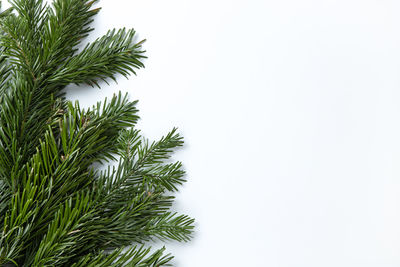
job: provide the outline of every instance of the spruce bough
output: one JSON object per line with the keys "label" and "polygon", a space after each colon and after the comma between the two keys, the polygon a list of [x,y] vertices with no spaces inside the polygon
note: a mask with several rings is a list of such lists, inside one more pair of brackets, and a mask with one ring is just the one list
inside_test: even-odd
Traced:
{"label": "spruce bough", "polygon": [[[185,181],[181,163],[168,160],[173,149],[183,144],[182,138],[175,129],[156,142],[148,142],[134,126],[139,119],[135,105],[126,95],[119,94],[88,109],[81,109],[78,102],[72,103],[64,97],[65,87],[70,84],[99,86],[102,81],[108,83],[119,75],[128,76],[143,66],[142,42],[135,42],[135,30],[111,30],[104,36],[87,45],[80,51],[76,48],[92,29],[90,25],[99,9],[93,7],[97,0],[54,0],[50,5],[41,0],[11,0],[11,8],[0,13],[0,260],[0,266],[163,266],[171,264],[172,256],[164,253],[164,249],[154,250],[143,244],[154,239],[186,241],[191,238],[194,220],[187,216],[170,212],[177,187]],[[106,172],[97,169],[98,164],[110,164]]]}

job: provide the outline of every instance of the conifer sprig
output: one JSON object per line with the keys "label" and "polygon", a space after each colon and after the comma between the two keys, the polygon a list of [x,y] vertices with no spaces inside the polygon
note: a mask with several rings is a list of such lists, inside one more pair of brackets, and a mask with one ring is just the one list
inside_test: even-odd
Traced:
{"label": "conifer sprig", "polygon": [[[191,238],[194,220],[187,216],[170,211],[174,199],[172,195],[185,180],[181,162],[170,163],[170,154],[183,144],[183,140],[175,128],[158,141],[150,142],[134,127],[139,119],[135,101],[129,101],[128,96],[120,93],[88,109],[81,109],[78,102],[72,103],[64,98],[64,91],[69,84],[85,84],[100,87],[100,82],[115,81],[119,75],[127,77],[144,67],[142,41],[137,41],[134,29],[110,30],[107,34],[88,44],[79,52],[77,47],[92,29],[89,25],[100,9],[93,7],[97,0],[55,0],[49,5],[42,0],[11,0],[12,8],[0,13],[0,248],[0,266],[168,266],[173,256],[164,254],[165,248],[154,251],[145,247],[144,242],[157,239],[166,240],[187,241]],[[99,171],[97,165],[117,163],[105,171]],[[128,250],[124,249],[127,245],[135,245]]]}

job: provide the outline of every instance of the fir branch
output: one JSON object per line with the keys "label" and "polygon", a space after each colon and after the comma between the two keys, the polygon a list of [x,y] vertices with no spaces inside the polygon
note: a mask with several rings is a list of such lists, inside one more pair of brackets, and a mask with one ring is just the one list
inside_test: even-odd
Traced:
{"label": "fir branch", "polygon": [[65,60],[74,55],[77,50],[76,46],[80,43],[83,38],[87,36],[92,29],[89,25],[93,21],[93,17],[98,13],[100,9],[92,9],[92,6],[98,1],[94,0],[67,0],[55,0],[48,12],[48,21],[45,28],[43,42],[44,52],[43,56],[46,63],[47,71],[48,75],[51,75]]}
{"label": "fir branch", "polygon": [[116,74],[121,74],[126,77],[131,73],[136,74],[135,69],[145,67],[141,61],[145,57],[141,46],[144,40],[136,43],[134,42],[135,32],[133,29],[128,30],[124,29],[116,30],[115,29],[108,32],[106,35],[87,45],[82,52],[68,60],[50,80],[52,82],[56,82],[60,84],[66,84],[73,83],[77,84],[84,83],[99,86],[98,81],[101,80],[107,82],[107,78],[116,81]]}
{"label": "fir branch", "polygon": [[169,159],[170,155],[173,151],[173,149],[179,147],[183,145],[183,139],[177,132],[177,128],[173,128],[166,136],[161,138],[159,141],[151,143],[146,139],[142,142],[138,148],[138,157],[136,162],[133,168],[133,172],[143,167],[147,167],[158,163],[162,163],[164,159],[165,160]]}
{"label": "fir branch", "polygon": [[[0,13],[0,250],[0,265],[33,266],[168,266],[172,256],[164,255],[164,248],[151,254],[151,248],[135,246],[124,253],[123,247],[135,243],[142,243],[153,239],[187,241],[192,237],[194,220],[185,215],[180,215],[170,211],[174,198],[170,193],[176,191],[185,180],[181,162],[166,163],[174,149],[184,143],[175,128],[158,142],[151,142],[141,136],[140,131],[135,128],[138,119],[136,103],[120,93],[86,110],[66,100],[61,91],[70,83],[83,83],[99,86],[100,81],[116,80],[118,74],[128,76],[143,66],[142,42],[135,42],[135,30],[113,30],[85,47],[79,54],[76,48],[92,29],[90,24],[100,9],[92,9],[97,0],[54,0],[51,6],[45,5],[43,0],[12,0],[11,4],[16,13],[9,10]],[[95,167],[119,158],[119,164],[102,173]]]}
{"label": "fir branch", "polygon": [[74,199],[70,198],[64,204],[60,206],[58,211],[55,215],[54,220],[48,225],[48,229],[41,241],[31,260],[28,256],[25,262],[26,265],[39,266],[59,266],[66,263],[69,259],[73,257],[77,250],[79,250],[81,246],[81,238],[77,238],[73,235],[80,232],[81,222],[86,220],[86,218],[91,216],[90,209],[89,195],[87,194]]}
{"label": "fir branch", "polygon": [[156,251],[152,254],[150,254],[150,248],[145,249],[143,246],[139,247],[135,246],[125,252],[121,249],[117,249],[112,252],[108,255],[101,252],[96,255],[89,254],[81,259],[79,262],[73,264],[71,267],[106,267],[110,266],[119,267],[125,266],[130,267],[151,267],[166,266],[170,266],[169,262],[171,261],[173,257],[169,255],[164,255],[165,248]]}
{"label": "fir branch", "polygon": [[7,48],[6,52],[11,58],[15,58],[17,60],[13,60],[13,64],[21,67],[20,70],[27,70],[33,79],[35,80],[38,74],[41,61],[39,60],[41,55],[42,48],[41,35],[44,25],[47,20],[46,6],[43,2],[43,0],[11,0],[10,2],[13,8],[18,13],[18,17],[14,15],[8,16],[5,18],[1,24],[1,28],[6,34],[1,40],[3,46]]}
{"label": "fir branch", "polygon": [[171,192],[175,192],[178,191],[177,185],[182,185],[186,180],[182,177],[185,175],[185,171],[182,168],[182,162],[176,162],[168,164],[164,165],[160,164],[152,167],[141,170],[136,172],[136,175],[139,175],[143,177],[142,182],[147,186],[148,190],[152,190],[152,188],[162,187]]}
{"label": "fir branch", "polygon": [[177,215],[177,213],[167,212],[161,216],[158,216],[152,220],[148,222],[146,229],[149,236],[153,236],[158,238],[162,240],[170,239],[178,241],[189,241],[194,227],[193,224],[195,220],[185,215]]}

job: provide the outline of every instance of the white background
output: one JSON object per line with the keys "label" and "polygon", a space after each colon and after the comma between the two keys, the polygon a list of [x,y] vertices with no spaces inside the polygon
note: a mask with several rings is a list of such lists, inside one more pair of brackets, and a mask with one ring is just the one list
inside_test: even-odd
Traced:
{"label": "white background", "polygon": [[192,242],[184,244],[169,243],[166,248],[176,256],[175,264],[179,267],[241,267],[245,266],[280,267],[400,267],[400,2],[396,0],[200,0],[102,0],[100,6],[104,7],[93,26],[97,29],[88,40],[93,40],[111,28],[134,27],[146,42],[144,46],[147,51],[146,67],[129,80],[119,79],[119,84],[99,89],[71,87],[68,96],[80,100],[82,106],[89,106],[120,90],[129,92],[132,99],[140,99],[138,105],[142,119],[139,125],[145,135],[155,140],[176,125],[186,139],[186,146],[174,157],[184,162],[188,181],[178,196],[176,209],[196,217],[196,234]]}

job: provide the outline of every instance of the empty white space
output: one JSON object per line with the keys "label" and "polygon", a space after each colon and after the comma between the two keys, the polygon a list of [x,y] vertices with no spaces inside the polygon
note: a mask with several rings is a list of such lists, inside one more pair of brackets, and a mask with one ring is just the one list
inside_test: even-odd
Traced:
{"label": "empty white space", "polygon": [[148,138],[157,139],[177,125],[187,144],[174,157],[184,162],[188,181],[180,190],[175,208],[196,218],[196,232],[193,241],[185,244],[167,243],[168,251],[176,256],[174,263],[179,267],[247,267],[400,267],[400,2],[396,0],[152,0],[103,0],[98,4],[103,8],[93,25],[96,29],[87,41],[91,41],[113,28],[134,27],[140,39],[147,38],[144,47],[147,51],[146,67],[128,80],[120,77],[118,84],[104,85],[102,89],[83,87],[69,87],[68,98],[80,101],[82,107],[89,106],[119,91],[129,92],[132,100],[138,99],[141,119],[138,126]]}

